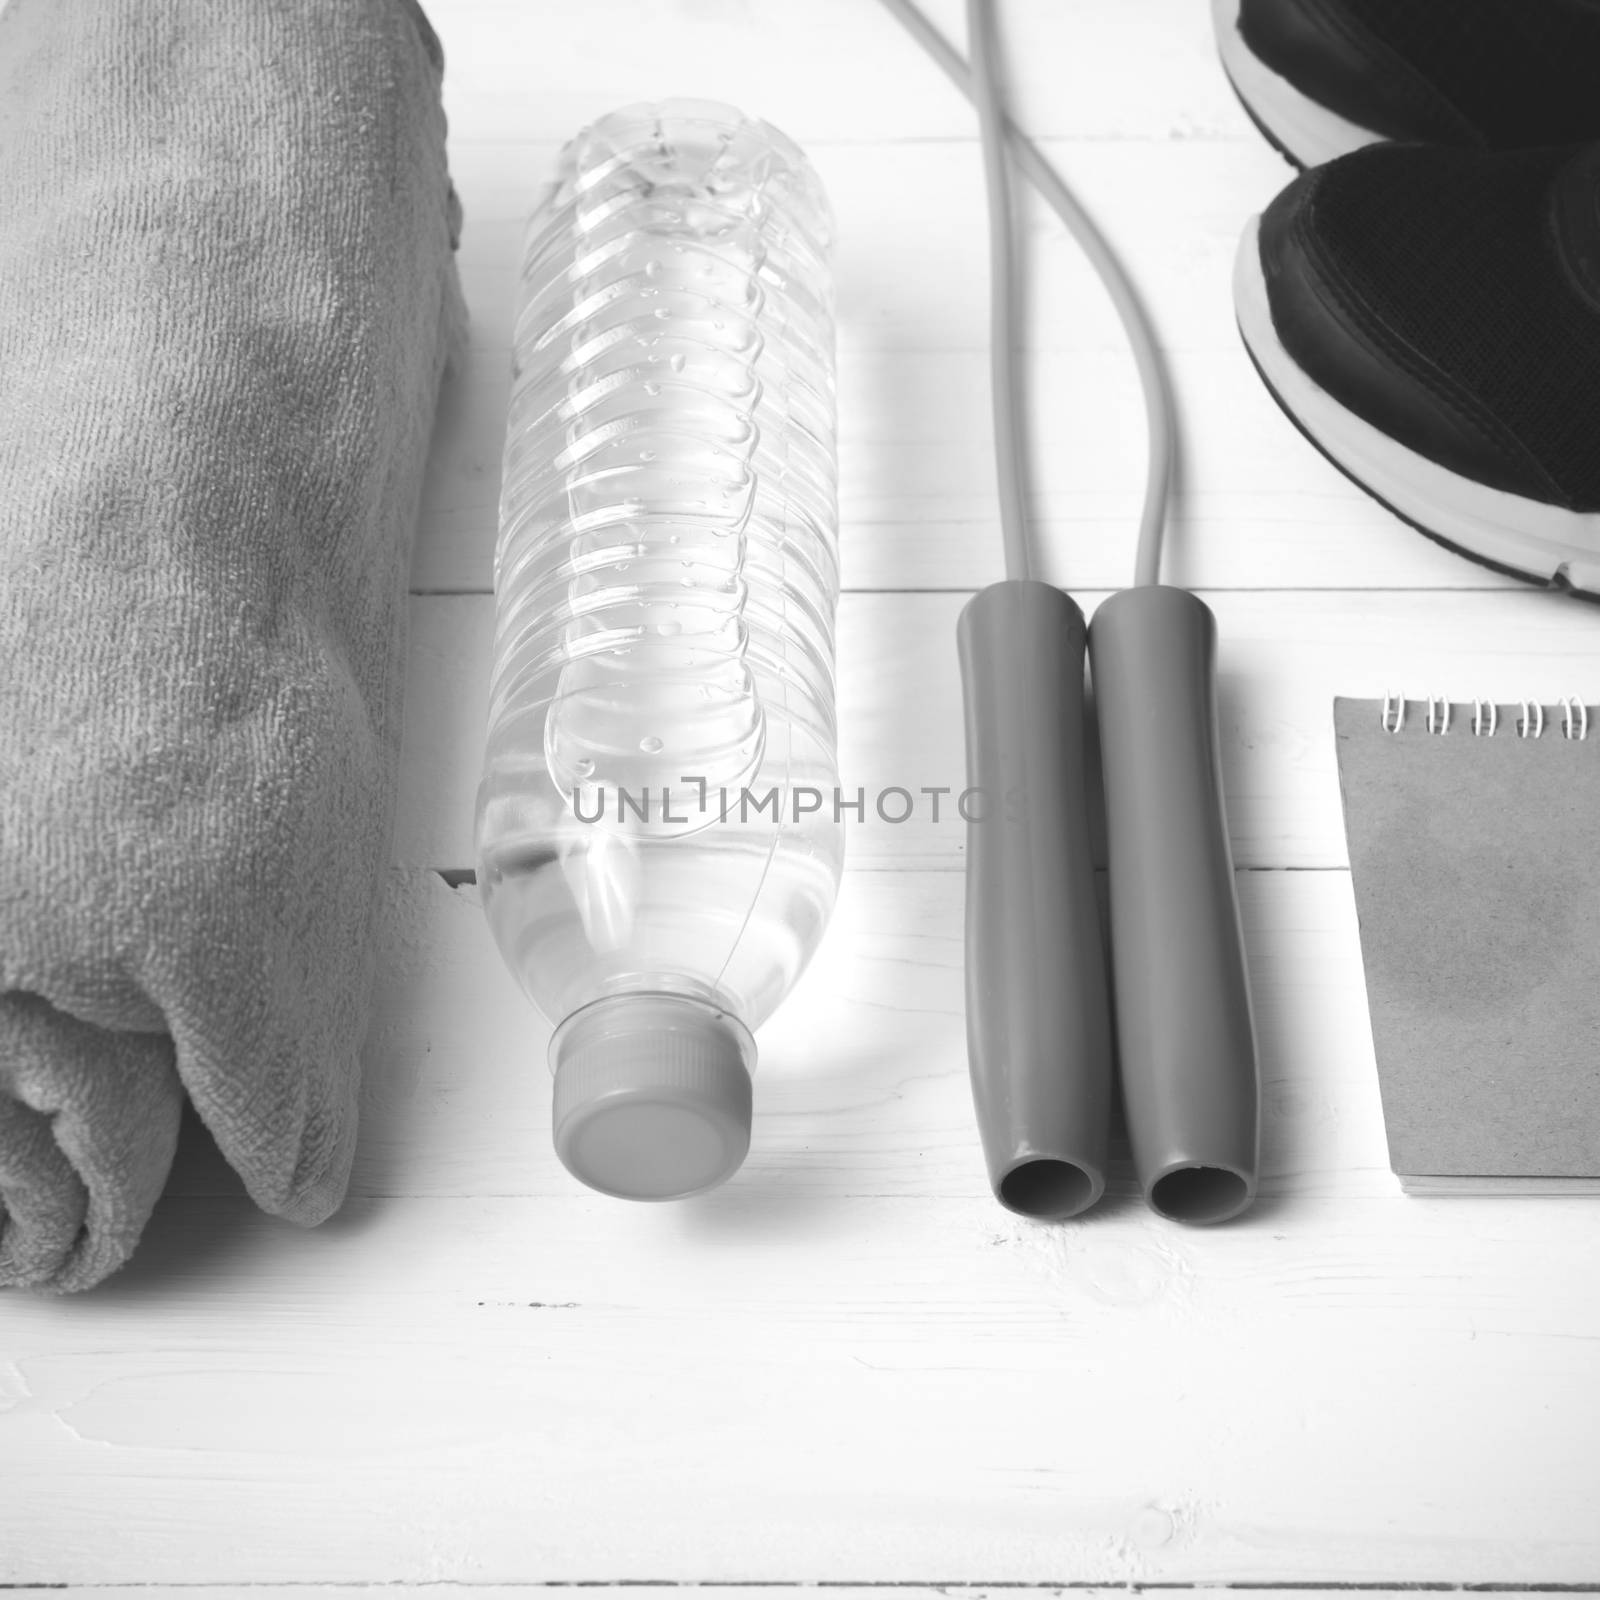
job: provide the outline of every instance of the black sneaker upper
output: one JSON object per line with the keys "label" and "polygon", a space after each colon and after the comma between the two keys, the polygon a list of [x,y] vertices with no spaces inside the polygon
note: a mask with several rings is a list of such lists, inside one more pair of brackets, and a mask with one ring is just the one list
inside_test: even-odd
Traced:
{"label": "black sneaker upper", "polygon": [[1238,30],[1252,53],[1311,99],[1363,127],[1389,138],[1505,149],[1600,139],[1600,0],[1240,0]]}
{"label": "black sneaker upper", "polygon": [[1376,145],[1328,163],[1291,182],[1261,217],[1260,252],[1274,329],[1287,352],[1318,386],[1389,437],[1473,481],[1575,510],[1600,511],[1600,150],[1597,146],[1490,153],[1416,145]]}

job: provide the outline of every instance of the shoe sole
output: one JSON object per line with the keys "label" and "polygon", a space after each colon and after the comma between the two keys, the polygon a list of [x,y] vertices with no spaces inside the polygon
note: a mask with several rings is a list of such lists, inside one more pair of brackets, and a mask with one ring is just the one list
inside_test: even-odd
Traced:
{"label": "shoe sole", "polygon": [[1416,530],[1449,549],[1510,577],[1600,601],[1600,514],[1577,512],[1482,485],[1443,467],[1403,445],[1362,419],[1317,385],[1283,348],[1273,325],[1259,251],[1259,218],[1250,219],[1234,262],[1233,294],[1238,325],[1245,348],[1273,399],[1306,438],[1351,481]]}
{"label": "shoe sole", "polygon": [[1349,121],[1311,99],[1254,55],[1238,29],[1239,0],[1212,0],[1213,23],[1223,69],[1248,116],[1269,143],[1297,167],[1313,166],[1382,140],[1385,136]]}

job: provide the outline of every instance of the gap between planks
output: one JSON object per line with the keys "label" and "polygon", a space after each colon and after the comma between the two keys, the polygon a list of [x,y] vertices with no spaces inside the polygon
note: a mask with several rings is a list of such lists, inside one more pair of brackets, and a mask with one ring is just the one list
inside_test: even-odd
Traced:
{"label": "gap between planks", "polygon": [[382,1579],[329,1582],[317,1580],[249,1580],[218,1583],[202,1580],[84,1583],[0,1583],[0,1591],[21,1594],[72,1592],[114,1593],[155,1590],[210,1593],[219,1597],[245,1591],[309,1591],[332,1596],[374,1589],[448,1589],[488,1596],[511,1591],[548,1591],[616,1589],[747,1591],[783,1590],[845,1592],[909,1591],[946,1596],[981,1595],[992,1591],[1091,1594],[1137,1594],[1145,1592],[1228,1591],[1263,1596],[1292,1593],[1296,1597],[1353,1593],[1396,1596],[1419,1593],[1500,1594],[1600,1594],[1600,1579],[1592,1583],[1560,1582],[1413,1580],[1379,1581],[1256,1580],[1213,1581],[1161,1580],[1114,1582],[1090,1580],[797,1580],[730,1579],[688,1580],[619,1578],[538,1580]]}

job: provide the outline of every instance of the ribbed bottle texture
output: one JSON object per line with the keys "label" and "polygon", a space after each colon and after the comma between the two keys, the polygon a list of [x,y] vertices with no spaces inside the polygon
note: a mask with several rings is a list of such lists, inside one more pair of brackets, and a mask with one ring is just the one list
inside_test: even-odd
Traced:
{"label": "ribbed bottle texture", "polygon": [[477,812],[479,882],[498,945],[525,988],[553,1024],[605,997],[647,993],[687,995],[757,1027],[792,985],[821,936],[841,871],[833,680],[837,570],[831,228],[826,200],[803,154],[778,131],[721,106],[676,102],[612,114],[575,138],[528,232],[521,277],[495,568],[495,636],[487,753]]}

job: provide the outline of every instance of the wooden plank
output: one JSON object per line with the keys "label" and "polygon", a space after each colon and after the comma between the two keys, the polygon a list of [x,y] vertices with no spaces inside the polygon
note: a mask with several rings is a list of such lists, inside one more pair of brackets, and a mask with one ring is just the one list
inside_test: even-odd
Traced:
{"label": "wooden plank", "polygon": [[[1243,355],[1233,323],[1229,277],[1240,227],[1283,183],[1282,163],[1262,148],[1182,142],[1168,147],[1087,141],[1049,147],[1141,282],[1169,350],[1186,438],[1168,577],[1196,587],[1506,587],[1510,582],[1419,539],[1341,477],[1282,419]],[[847,588],[976,588],[1000,575],[987,380],[987,289],[980,164],[971,143],[822,149],[814,153],[839,217],[840,505]],[[1136,378],[1105,294],[1057,223],[1032,206],[1029,350],[1035,508],[1045,572],[1055,581],[1096,589],[1128,580],[1143,475],[1144,425]],[[522,220],[554,145],[468,146],[454,157],[468,215],[461,262],[474,320],[474,344],[461,379],[450,387],[436,439],[412,581],[422,591],[489,588],[508,380],[508,345]]]}
{"label": "wooden plank", "polygon": [[[981,157],[971,138],[931,143],[810,148],[837,222],[834,273],[841,349],[985,349],[987,344],[987,266]],[[1237,341],[1226,291],[1241,227],[1287,183],[1288,168],[1258,145],[1148,144],[1044,140],[1042,147],[1124,255],[1172,349],[1233,349]],[[459,259],[472,307],[474,342],[504,350],[513,322],[511,295],[528,215],[554,168],[558,143],[519,140],[451,148],[452,172],[466,212]],[[1053,215],[1027,191],[1019,195],[1030,266],[1029,344],[1050,351],[1124,350],[1123,334],[1098,281]]]}
{"label": "wooden plank", "polygon": [[[1179,356],[1173,361],[1186,421],[1186,479],[1173,502],[1165,580],[1203,589],[1343,588],[1515,589],[1515,581],[1460,558],[1416,534],[1347,481],[1288,426],[1238,350]],[[839,471],[842,575],[846,591],[972,589],[1003,577],[989,430],[985,357],[968,352],[846,353],[841,360]],[[1132,368],[1121,352],[1097,352],[1036,369],[1034,532],[1043,577],[1073,589],[1113,588],[1130,580],[1144,474],[1142,416]],[[507,386],[503,357],[474,351],[465,380],[446,392],[412,568],[412,588],[422,592],[487,592],[491,585]]]}
{"label": "wooden plank", "polygon": [[[655,1591],[664,1600],[777,1600],[773,1590],[826,1588],[830,1600],[882,1600],[883,1585],[780,1583],[759,1585],[621,1581],[591,1581],[580,1584],[538,1583],[537,1588],[552,1600],[594,1600],[596,1590],[618,1589]],[[187,1583],[180,1586],[95,1585],[93,1593],[104,1600],[153,1600],[179,1593],[187,1600],[287,1600],[290,1595],[307,1600],[370,1600],[371,1585],[317,1583],[228,1585]],[[1125,1595],[1139,1585],[1071,1585],[1052,1584],[1004,1585],[895,1582],[892,1586],[901,1600],[1008,1600],[1018,1588],[1040,1591],[1042,1597],[1073,1595],[1078,1600]],[[468,1582],[449,1585],[456,1600],[526,1600],[529,1584]],[[1350,1594],[1348,1588],[1328,1589],[1305,1585],[1290,1589],[1251,1585],[1252,1600],[1332,1600]],[[66,1585],[48,1588],[22,1587],[12,1590],[17,1600],[60,1600],[80,1586]],[[1359,1591],[1373,1600],[1405,1600],[1418,1594],[1418,1585],[1394,1589],[1370,1584]],[[385,1583],[397,1600],[411,1600],[433,1586],[423,1584]],[[1564,1585],[1557,1592],[1566,1595],[1594,1594],[1600,1591]],[[1441,1582],[1433,1588],[1455,1587]],[[1519,1592],[1532,1586],[1517,1585]]]}
{"label": "wooden plank", "polygon": [[[1329,867],[1347,863],[1331,726],[1334,695],[1491,696],[1503,701],[1595,694],[1600,674],[1600,636],[1591,607],[1520,586],[1513,591],[1436,594],[1336,592],[1208,594],[1219,625],[1219,693],[1224,769],[1236,865],[1247,867]],[[847,594],[839,616],[840,771],[846,798],[865,790],[868,819],[849,829],[849,861],[859,869],[909,865],[956,870],[963,857],[965,827],[944,802],[936,823],[924,787],[960,791],[965,784],[961,700],[953,637],[964,594]],[[472,865],[472,800],[480,772],[490,650],[491,599],[472,595],[415,597],[405,744],[396,849],[403,862],[450,868]],[[910,790],[916,808],[904,823],[883,822],[875,813],[876,798],[891,785]],[[1078,599],[1090,613],[1102,595],[1079,592]],[[905,803],[892,798],[884,809],[892,817]]]}
{"label": "wooden plank", "polygon": [[[803,987],[763,1032],[756,1143],[746,1168],[726,1189],[680,1208],[620,1207],[579,1190],[550,1154],[543,1028],[501,967],[472,892],[417,871],[396,875],[352,1206],[330,1228],[305,1236],[255,1219],[192,1157],[131,1270],[109,1290],[152,1321],[149,1350],[118,1312],[115,1371],[95,1327],[43,1368],[85,1450],[61,1471],[67,1496],[93,1494],[101,1459],[168,1486],[136,1494],[106,1570],[164,1575],[150,1530],[205,1470],[202,1517],[251,1496],[240,1570],[291,1577],[270,1531],[298,1518],[342,1471],[340,1549],[297,1535],[306,1574],[460,1577],[940,1579],[1022,1582],[1517,1581],[1582,1582],[1600,1559],[1592,1525],[1600,1311],[1589,1263],[1593,1208],[1575,1200],[1418,1201],[1399,1196],[1385,1163],[1348,885],[1344,873],[1244,873],[1240,881],[1266,1080],[1265,1194],[1248,1221],[1213,1233],[1159,1225],[1130,1195],[1125,1171],[1101,1209],[1065,1228],[1025,1225],[987,1200],[972,1127],[959,1025],[960,881],[953,873],[856,873]],[[251,1328],[274,1306],[270,1350],[213,1308],[238,1298]],[[783,1448],[731,1463],[752,1419]],[[282,1446],[286,1414],[307,1431],[315,1462]],[[607,1535],[618,1498],[637,1508],[626,1542]],[[188,1342],[175,1348],[163,1308],[178,1299]],[[403,1416],[376,1398],[387,1381],[404,1388]],[[37,1360],[12,1362],[35,1404]],[[184,1571],[226,1576],[226,1554]],[[464,1212],[414,1212],[421,1195]]]}
{"label": "wooden plank", "polygon": [[[802,142],[881,142],[972,135],[971,111],[884,9],[861,0],[586,0],[583,5],[530,8],[520,0],[433,0],[427,9],[446,46],[445,98],[454,142],[529,136],[559,139],[614,106],[671,95],[724,99],[773,121]],[[1007,0],[1004,16],[1008,90],[1019,115],[1040,134],[1165,141],[1255,138],[1216,64],[1209,12],[1184,0],[1130,0],[1097,8],[1092,18],[1048,0]],[[923,7],[953,42],[965,42],[960,0],[932,0]]]}
{"label": "wooden plank", "polygon": [[753,1180],[679,1206],[632,1207],[594,1195],[356,1200],[335,1224],[304,1234],[223,1199],[164,1201],[134,1264],[90,1298],[6,1305],[3,1576],[15,1582],[654,1580],[1021,1583],[1522,1581],[1591,1583],[1599,1565],[1600,1309],[1593,1282],[1593,1205],[1570,1200],[1297,1199],[1236,1227],[1185,1231],[1126,1203],[1056,1228],[1010,1218],[985,1197],[825,1197]]}
{"label": "wooden plank", "polygon": [[[953,872],[849,874],[827,936],[796,992],[760,1031],[756,1131],[741,1185],[810,1199],[873,1196],[979,1199],[986,1191],[968,1084],[963,1019],[963,881]],[[396,871],[386,912],[376,1019],[366,1052],[362,1133],[352,1188],[363,1196],[511,1194],[569,1198],[579,1191],[550,1149],[549,1030],[503,966],[472,886],[449,888],[434,872]],[[1272,1197],[1381,1196],[1399,1193],[1387,1163],[1353,907],[1346,873],[1248,873],[1238,878],[1263,1067],[1263,1191]],[[171,1187],[185,1194],[238,1195],[239,1186],[205,1138],[186,1138]],[[1111,1187],[1120,1195],[1137,1193],[1120,1141]]]}

